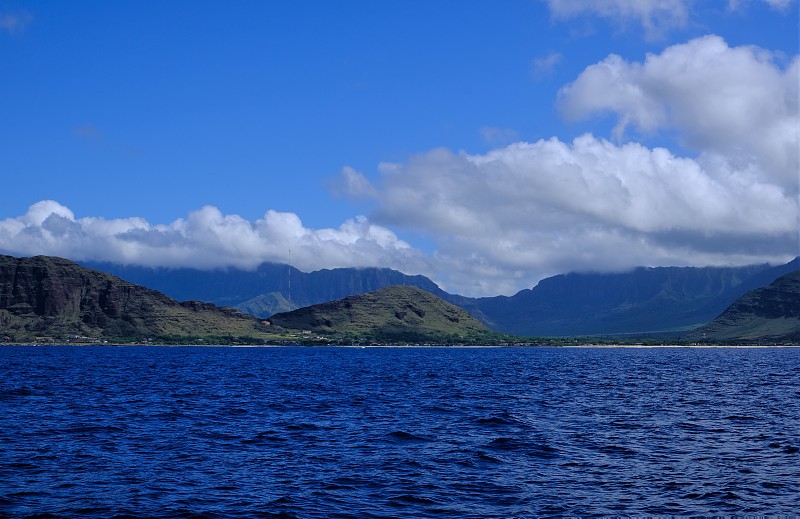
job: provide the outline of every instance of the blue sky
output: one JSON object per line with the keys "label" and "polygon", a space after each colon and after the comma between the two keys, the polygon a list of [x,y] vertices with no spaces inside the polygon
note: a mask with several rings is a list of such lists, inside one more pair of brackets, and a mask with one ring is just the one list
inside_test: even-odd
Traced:
{"label": "blue sky", "polygon": [[784,261],[798,255],[798,5],[792,0],[693,1],[689,0],[484,1],[188,2],[0,2],[0,170],[5,186],[0,193],[0,252],[18,255],[46,254],[148,265],[251,268],[263,261],[290,261],[303,270],[344,266],[385,266],[428,275],[449,290],[467,295],[510,294],[549,275],[572,270],[620,270],[639,265],[721,265]]}

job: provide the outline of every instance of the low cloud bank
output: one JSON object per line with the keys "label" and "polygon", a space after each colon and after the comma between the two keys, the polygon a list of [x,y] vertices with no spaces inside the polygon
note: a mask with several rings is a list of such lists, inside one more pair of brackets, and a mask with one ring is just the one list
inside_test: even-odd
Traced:
{"label": "low cloud bank", "polygon": [[414,229],[437,237],[437,263],[449,265],[448,283],[470,293],[510,292],[543,276],[572,270],[615,271],[642,265],[733,265],[787,261],[798,253],[798,199],[776,184],[763,181],[749,171],[731,170],[726,163],[677,157],[664,148],[650,149],[636,143],[618,145],[586,134],[569,144],[555,139],[516,144],[481,155],[456,154],[440,149],[415,157],[406,164],[383,165],[379,184],[368,191],[376,193],[378,208],[372,218],[379,224]]}
{"label": "low cloud bank", "polygon": [[388,266],[398,268],[405,262],[420,267],[421,255],[388,229],[372,224],[364,216],[348,220],[337,228],[311,229],[304,226],[296,214],[269,210],[261,219],[251,222],[237,215],[225,215],[213,206],[206,206],[168,224],[152,224],[141,218],[107,219],[96,217],[76,218],[71,210],[55,201],[45,200],[32,205],[24,215],[0,221],[0,250],[17,255],[55,255],[77,260],[96,260],[149,266],[190,267],[205,269],[232,267],[251,269],[264,262],[289,263],[306,271],[336,267]]}

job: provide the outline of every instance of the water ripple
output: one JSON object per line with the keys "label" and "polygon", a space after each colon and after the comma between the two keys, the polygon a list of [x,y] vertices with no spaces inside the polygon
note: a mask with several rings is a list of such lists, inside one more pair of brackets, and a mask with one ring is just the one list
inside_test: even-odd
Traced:
{"label": "water ripple", "polygon": [[800,349],[461,349],[0,347],[0,517],[340,518],[429,517],[499,518],[503,517],[792,515],[800,508]]}

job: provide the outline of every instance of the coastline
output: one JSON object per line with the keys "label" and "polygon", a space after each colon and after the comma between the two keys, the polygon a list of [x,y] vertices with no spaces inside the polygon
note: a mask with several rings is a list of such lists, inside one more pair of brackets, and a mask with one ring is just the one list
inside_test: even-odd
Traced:
{"label": "coastline", "polygon": [[620,344],[611,343],[607,344],[595,343],[569,344],[526,343],[495,345],[469,344],[371,344],[367,345],[355,344],[188,344],[162,344],[141,342],[143,343],[0,343],[0,347],[76,347],[144,347],[167,348],[296,348],[341,348],[354,349],[387,348],[430,349],[485,349],[518,348],[577,349],[771,349],[778,348],[787,349],[800,348],[800,344],[682,344],[678,343],[666,344]]}

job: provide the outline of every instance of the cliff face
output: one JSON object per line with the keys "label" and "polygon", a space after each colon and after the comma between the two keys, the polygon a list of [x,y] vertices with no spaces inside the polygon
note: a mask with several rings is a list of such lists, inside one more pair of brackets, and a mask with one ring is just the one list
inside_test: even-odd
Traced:
{"label": "cliff face", "polygon": [[180,303],[156,291],[130,283],[119,278],[82,267],[65,259],[41,256],[30,258],[17,258],[0,255],[0,339],[24,341],[39,336],[62,338],[72,335],[109,339],[178,336],[226,335],[233,334],[245,335],[256,332],[257,323],[254,319],[229,309],[219,309],[212,305],[201,303]]}
{"label": "cliff face", "polygon": [[154,268],[103,263],[86,263],[89,267],[118,276],[141,285],[155,289],[179,300],[189,299],[206,301],[220,305],[235,307],[250,314],[264,318],[276,313],[374,291],[393,285],[415,286],[436,294],[441,297],[446,296],[437,285],[423,276],[411,276],[386,268],[340,268],[306,273],[289,266],[265,263],[251,272],[234,268],[205,271],[188,268]]}
{"label": "cliff face", "polygon": [[65,259],[40,256],[32,258],[16,258],[0,255],[0,308],[20,317],[33,316],[85,323],[90,326],[103,327],[110,319],[119,318],[133,306],[141,306],[142,298],[152,298],[165,305],[177,305],[174,301],[159,293],[101,273],[81,268]]}

